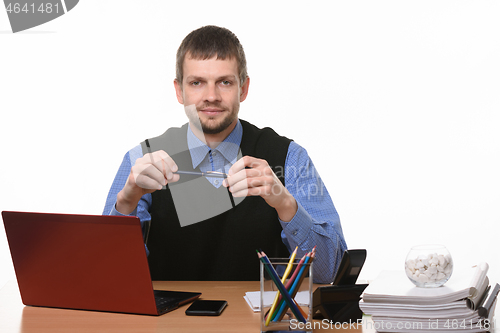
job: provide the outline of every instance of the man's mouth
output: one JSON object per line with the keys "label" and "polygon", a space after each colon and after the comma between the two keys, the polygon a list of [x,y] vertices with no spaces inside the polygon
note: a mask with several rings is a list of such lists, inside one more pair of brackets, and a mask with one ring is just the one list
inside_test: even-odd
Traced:
{"label": "man's mouth", "polygon": [[199,111],[200,112],[208,116],[212,116],[210,117],[216,116],[224,112],[224,110],[219,108],[204,108]]}

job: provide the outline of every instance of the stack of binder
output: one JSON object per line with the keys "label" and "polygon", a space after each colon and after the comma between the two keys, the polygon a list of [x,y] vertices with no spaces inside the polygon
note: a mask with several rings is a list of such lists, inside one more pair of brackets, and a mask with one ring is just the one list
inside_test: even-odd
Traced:
{"label": "stack of binder", "polygon": [[422,333],[431,332],[435,333],[452,331],[483,332],[493,329],[493,314],[500,285],[490,286],[487,274],[488,266],[485,262],[463,272],[454,272],[449,281],[443,286],[435,288],[421,288],[414,286],[403,271],[385,271],[365,289],[359,304],[360,309],[366,314],[372,316],[374,329],[380,332],[417,332]]}

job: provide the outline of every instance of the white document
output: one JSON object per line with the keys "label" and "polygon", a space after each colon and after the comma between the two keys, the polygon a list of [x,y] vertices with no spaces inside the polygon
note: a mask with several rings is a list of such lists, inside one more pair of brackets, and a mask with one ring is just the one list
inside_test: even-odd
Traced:
{"label": "white document", "polygon": [[[256,291],[254,292],[247,292],[244,297],[248,304],[254,312],[260,312],[260,291]],[[297,303],[301,306],[309,306],[310,294],[306,291],[301,291],[296,294],[295,299]],[[264,306],[270,307],[273,303],[276,295],[276,291],[268,291],[264,293]]]}

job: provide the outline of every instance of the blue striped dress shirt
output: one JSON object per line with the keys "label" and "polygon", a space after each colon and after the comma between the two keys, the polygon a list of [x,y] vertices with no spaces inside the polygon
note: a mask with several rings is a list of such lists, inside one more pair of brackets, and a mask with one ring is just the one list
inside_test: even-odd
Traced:
{"label": "blue striped dress shirt", "polygon": [[[289,146],[285,164],[284,177],[287,190],[293,195],[297,202],[299,208],[291,221],[285,222],[278,219],[283,229],[281,235],[283,242],[291,253],[298,246],[297,256],[301,257],[316,245],[317,251],[313,272],[315,283],[328,283],[332,281],[341,259],[343,252],[347,249],[338,214],[327,190],[305,149],[292,141]],[[227,173],[230,168],[242,156],[238,156],[243,130],[240,121],[227,138],[213,150],[195,136],[189,127],[187,133],[187,141],[193,164],[193,168],[199,167],[201,171],[219,171]],[[143,156],[141,146],[138,145],[126,153],[113,182],[107,198],[103,215],[123,215],[115,209],[117,194],[123,188],[130,173],[131,168],[137,159]],[[140,200],[137,207],[130,215],[138,216],[142,222],[152,220],[148,210],[152,203],[152,194],[146,194]],[[222,183],[220,178],[207,177],[214,187],[220,187]]]}

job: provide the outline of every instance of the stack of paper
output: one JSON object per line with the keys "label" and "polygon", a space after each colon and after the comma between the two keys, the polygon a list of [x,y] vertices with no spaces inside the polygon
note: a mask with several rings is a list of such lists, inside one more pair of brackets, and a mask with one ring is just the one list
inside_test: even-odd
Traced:
{"label": "stack of paper", "polygon": [[[464,272],[455,272],[447,283],[443,286],[435,288],[421,288],[414,286],[403,271],[385,271],[365,289],[358,307],[365,313],[372,316],[374,327],[378,332],[417,332],[421,333],[430,332],[434,333],[461,330],[469,332],[481,332],[488,331],[493,324],[490,320],[493,315],[495,302],[487,310],[487,314],[484,318],[479,315],[478,309],[484,305],[490,289],[487,274],[488,266],[485,262],[472,269]],[[480,313],[484,313],[484,307]]]}

